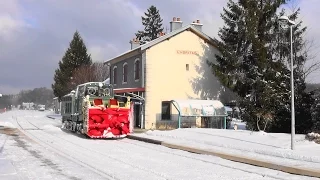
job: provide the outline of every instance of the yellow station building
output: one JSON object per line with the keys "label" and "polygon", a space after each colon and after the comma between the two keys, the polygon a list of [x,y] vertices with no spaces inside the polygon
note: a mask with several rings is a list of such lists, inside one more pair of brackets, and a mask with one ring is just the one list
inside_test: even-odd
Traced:
{"label": "yellow station building", "polygon": [[[130,40],[131,49],[124,53],[105,62],[110,67],[110,82],[114,87],[115,94],[132,93],[140,96],[145,99],[144,104],[135,104],[135,126],[139,128],[148,129],[153,129],[174,128],[187,126],[225,128],[225,112],[224,107],[219,100],[222,87],[208,65],[207,61],[215,62],[215,54],[219,53],[212,38],[202,32],[202,25],[199,20],[184,26],[180,18],[174,18],[170,23],[170,32],[166,33],[161,33],[158,38],[154,40],[141,45],[137,39]],[[216,120],[208,122],[208,117],[202,117],[204,112],[210,113],[208,109],[213,108],[212,113],[216,116]]]}

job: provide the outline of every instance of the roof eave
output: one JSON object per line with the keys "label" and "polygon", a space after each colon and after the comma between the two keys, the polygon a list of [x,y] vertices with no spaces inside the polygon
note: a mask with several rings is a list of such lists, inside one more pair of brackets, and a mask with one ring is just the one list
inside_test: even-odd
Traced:
{"label": "roof eave", "polygon": [[196,28],[192,26],[190,28],[193,32],[197,34],[203,38],[208,40],[209,43],[217,48],[217,46],[215,40],[201,31]]}
{"label": "roof eave", "polygon": [[140,46],[136,48],[125,52],[117,56],[112,58],[105,61],[104,60],[104,64],[111,63],[114,61],[115,61],[120,58],[126,55],[136,51],[141,51],[141,47],[144,45]]}
{"label": "roof eave", "polygon": [[165,35],[157,39],[146,44],[141,46],[141,50],[144,50],[149,48],[155,45],[180,33],[190,29],[192,31],[203,38],[203,39],[207,39],[210,44],[216,47],[218,47],[217,46],[215,42],[212,38],[201,31],[198,30],[198,29],[191,25],[188,25],[180,29]]}
{"label": "roof eave", "polygon": [[199,36],[200,36],[204,39],[205,39],[212,45],[216,47],[217,47],[216,43],[215,42],[212,38],[196,28],[192,25],[191,26],[190,24],[186,26],[174,31],[160,37],[152,41],[142,45],[132,50],[126,52],[104,62],[104,64],[111,63],[124,56],[128,54],[136,51],[139,50],[140,52],[145,50],[155,45],[180,33],[189,29],[195,33]]}

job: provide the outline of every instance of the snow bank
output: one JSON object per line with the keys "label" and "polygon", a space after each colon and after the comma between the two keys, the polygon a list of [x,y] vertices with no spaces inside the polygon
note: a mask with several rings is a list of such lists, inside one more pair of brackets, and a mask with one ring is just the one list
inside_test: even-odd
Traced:
{"label": "snow bank", "polygon": [[246,123],[238,120],[233,120],[230,122],[230,125],[229,129],[233,129],[235,125],[237,125],[237,129],[240,130],[246,130]]}
{"label": "snow bank", "polygon": [[257,134],[260,135],[267,135],[267,133],[263,131],[258,131]]}
{"label": "snow bank", "polygon": [[319,144],[320,144],[320,134],[318,133],[310,132],[312,133],[308,133],[306,136],[306,139],[310,141],[313,141]]}
{"label": "snow bank", "polygon": [[0,128],[1,126],[11,128],[16,128],[14,124],[12,122],[12,112],[8,111],[10,112],[8,112],[1,114],[0,115]]}
{"label": "snow bank", "polygon": [[144,137],[178,144],[207,149],[212,149],[219,150],[223,152],[249,155],[255,157],[262,157],[266,159],[272,158],[281,163],[285,160],[292,160],[295,165],[309,164],[310,166],[320,168],[320,145],[306,140],[304,135],[296,135],[296,150],[292,151],[290,148],[291,141],[290,140],[290,134],[274,133],[267,133],[262,131],[258,132],[254,132],[245,130],[236,130],[213,129],[191,128],[187,129],[178,129],[170,131],[148,131],[145,133],[135,135]]}
{"label": "snow bank", "polygon": [[17,128],[10,122],[4,122],[0,120],[0,128],[1,126],[11,128]]}
{"label": "snow bank", "polygon": [[47,114],[46,117],[53,119],[62,119],[62,116],[59,114]]}

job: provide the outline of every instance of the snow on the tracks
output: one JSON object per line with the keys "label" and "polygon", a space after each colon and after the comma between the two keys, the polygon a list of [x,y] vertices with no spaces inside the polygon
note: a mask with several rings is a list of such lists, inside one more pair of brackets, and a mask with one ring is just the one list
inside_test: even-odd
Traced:
{"label": "snow on the tracks", "polygon": [[[37,174],[37,169],[47,168],[49,169],[52,164],[60,170],[55,170],[51,167],[52,171],[46,170],[42,171],[41,177],[54,177],[54,172],[62,171],[59,177],[79,179],[137,179],[141,180],[158,179],[194,180],[199,179],[244,179],[248,180],[269,179],[286,179],[290,180],[299,179],[313,179],[315,178],[297,176],[273,170],[248,165],[225,160],[218,157],[194,154],[178,150],[170,149],[162,146],[145,143],[128,139],[116,140],[99,140],[90,139],[59,129],[60,121],[48,118],[44,112],[15,111],[0,115],[0,121],[7,120],[33,140],[38,144],[28,142],[29,151],[24,151],[20,153],[21,148],[11,150],[7,149],[7,158],[12,159],[23,164],[20,168],[33,164],[27,172]],[[41,159],[48,159],[50,163],[44,164],[35,162],[42,162]],[[42,156],[32,156],[32,151],[35,151]],[[23,158],[19,159],[19,154],[23,154]],[[84,175],[89,172],[87,177]],[[80,169],[75,168],[80,166]],[[14,146],[9,147],[14,148]]]}
{"label": "snow on the tracks", "polygon": [[1,126],[4,127],[15,128],[15,127],[11,122],[5,121],[0,121],[0,128]]}

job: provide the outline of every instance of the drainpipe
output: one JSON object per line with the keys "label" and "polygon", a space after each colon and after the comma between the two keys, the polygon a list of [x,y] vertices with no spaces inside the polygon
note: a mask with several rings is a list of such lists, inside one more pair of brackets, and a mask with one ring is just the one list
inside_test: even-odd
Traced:
{"label": "drainpipe", "polygon": [[145,63],[146,59],[146,51],[144,51],[141,56],[141,81],[142,81],[141,83],[142,87],[146,88],[145,87],[145,81],[146,81],[145,77],[145,73],[146,69],[145,70],[145,65],[146,61]]}

